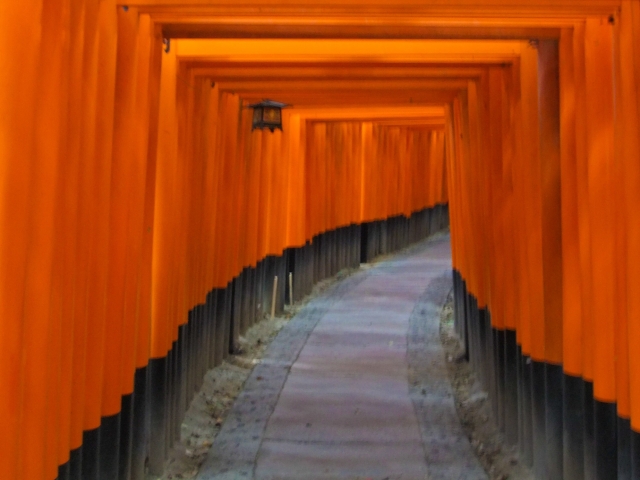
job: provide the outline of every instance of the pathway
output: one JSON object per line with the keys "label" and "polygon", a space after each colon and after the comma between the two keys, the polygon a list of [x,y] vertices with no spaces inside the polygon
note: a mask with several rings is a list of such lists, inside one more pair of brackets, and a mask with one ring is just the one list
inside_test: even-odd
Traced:
{"label": "pathway", "polygon": [[439,312],[451,285],[450,237],[442,235],[365,268],[334,286],[308,304],[277,336],[261,363],[254,370],[221,430],[198,477],[202,480],[313,480],[317,479],[370,480],[473,480],[486,478],[461,428],[456,414],[439,337]]}

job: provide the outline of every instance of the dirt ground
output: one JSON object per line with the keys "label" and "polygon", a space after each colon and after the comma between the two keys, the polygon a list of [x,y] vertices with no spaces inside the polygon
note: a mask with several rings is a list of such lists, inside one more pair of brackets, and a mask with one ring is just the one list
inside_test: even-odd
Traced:
{"label": "dirt ground", "polygon": [[272,319],[268,316],[248,330],[240,339],[241,353],[231,356],[219,366],[207,372],[201,390],[194,398],[186,414],[181,429],[181,440],[172,448],[163,477],[148,476],[148,480],[171,480],[195,478],[208,452],[236,398],[240,393],[254,366],[259,364],[264,353],[271,341],[289,320],[312,299],[316,297],[334,283],[353,273],[355,269],[341,271],[335,277],[318,283],[304,300],[291,306],[287,305],[283,314]]}
{"label": "dirt ground", "polygon": [[463,428],[469,439],[475,452],[486,472],[492,480],[535,480],[530,468],[520,462],[517,447],[505,444],[503,436],[492,418],[490,405],[488,401],[486,392],[482,391],[468,362],[463,359],[464,349],[454,331],[452,294],[449,298],[441,313],[441,340],[445,350],[448,371],[454,392],[456,409]]}

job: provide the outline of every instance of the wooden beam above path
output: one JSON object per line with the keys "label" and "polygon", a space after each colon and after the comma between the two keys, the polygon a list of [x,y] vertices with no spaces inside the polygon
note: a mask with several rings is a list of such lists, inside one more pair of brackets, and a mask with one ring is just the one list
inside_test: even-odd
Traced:
{"label": "wooden beam above path", "polygon": [[426,90],[402,92],[398,91],[380,91],[374,95],[370,92],[355,92],[351,90],[334,91],[330,93],[324,92],[303,92],[261,91],[252,95],[244,95],[243,99],[247,102],[259,101],[265,98],[271,98],[296,106],[341,106],[345,108],[358,107],[378,107],[382,105],[396,105],[401,104],[418,106],[422,105],[445,104],[450,102],[459,94],[459,90],[451,89],[441,90]]}
{"label": "wooden beam above path", "polygon": [[451,64],[470,63],[481,64],[500,63],[519,57],[524,42],[520,41],[410,40],[328,40],[236,39],[183,39],[175,41],[178,58],[189,60],[200,60],[233,62],[276,62],[315,63],[319,62],[376,63],[384,64],[405,63],[421,64],[428,63]]}
{"label": "wooden beam above path", "polygon": [[468,64],[461,65],[421,64],[399,64],[392,67],[375,63],[360,63],[356,64],[341,62],[336,63],[329,62],[297,64],[293,63],[282,63],[276,64],[264,62],[233,63],[204,60],[183,61],[184,66],[189,69],[194,76],[206,76],[221,82],[228,81],[237,81],[260,78],[265,80],[286,79],[290,80],[323,79],[331,80],[346,79],[354,80],[361,79],[385,79],[396,78],[411,79],[478,78],[484,70],[485,66]]}
{"label": "wooden beam above path", "polygon": [[529,17],[512,19],[494,18],[484,18],[471,21],[459,18],[441,18],[391,15],[326,17],[320,16],[279,16],[275,17],[256,16],[221,16],[161,13],[154,15],[154,20],[163,25],[163,32],[166,37],[175,38],[300,38],[304,39],[325,38],[354,39],[513,39],[534,38],[559,38],[561,28],[571,27],[575,21],[571,18],[550,19],[542,17],[536,18]]}
{"label": "wooden beam above path", "polygon": [[250,0],[239,5],[232,0],[191,0],[187,2],[179,0],[118,0],[119,5],[138,6],[151,11],[178,12],[198,12],[208,11],[212,13],[261,13],[265,15],[277,12],[295,13],[302,16],[308,16],[320,13],[327,15],[358,10],[363,14],[381,13],[388,12],[419,14],[427,16],[449,16],[473,18],[480,16],[524,17],[533,13],[543,14],[547,16],[592,15],[611,13],[620,6],[620,0],[431,0],[427,3],[423,0],[404,0],[397,2],[390,0],[307,0],[303,3],[297,0],[281,0],[277,2],[270,0]]}
{"label": "wooden beam above path", "polygon": [[302,121],[327,122],[362,122],[366,121],[385,126],[395,126],[412,127],[435,130],[442,130],[445,125],[445,110],[443,106],[425,106],[419,107],[401,106],[379,108],[371,107],[366,108],[358,107],[346,107],[322,108],[318,107],[310,108],[295,108],[292,113],[299,116]]}

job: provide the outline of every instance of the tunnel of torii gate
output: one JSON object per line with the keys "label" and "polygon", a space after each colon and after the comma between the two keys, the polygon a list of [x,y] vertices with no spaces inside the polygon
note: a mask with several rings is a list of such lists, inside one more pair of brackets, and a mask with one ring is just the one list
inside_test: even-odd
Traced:
{"label": "tunnel of torii gate", "polygon": [[[640,479],[640,214],[640,3],[635,0],[326,0],[322,1],[212,0],[24,0],[0,3],[0,472],[7,479],[139,479],[160,472],[184,413],[205,372],[232,352],[239,335],[271,309],[305,296],[315,282],[450,226],[454,268],[455,326],[467,345],[470,360],[490,396],[497,422],[540,479]],[[250,104],[266,98],[285,103],[282,131],[252,130]],[[274,277],[280,278],[272,306]]]}

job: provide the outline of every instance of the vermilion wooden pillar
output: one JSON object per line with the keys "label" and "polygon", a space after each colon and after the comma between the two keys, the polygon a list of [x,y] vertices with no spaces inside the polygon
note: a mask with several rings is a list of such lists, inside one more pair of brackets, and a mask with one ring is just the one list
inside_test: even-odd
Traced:
{"label": "vermilion wooden pillar", "polygon": [[561,204],[560,99],[559,49],[557,40],[541,40],[538,44],[538,68],[541,198],[542,206],[542,252],[544,291],[544,333],[545,443],[546,447],[545,476],[550,479],[563,479],[563,444],[562,440],[563,424],[562,370],[563,354],[563,307],[562,238],[562,209],[557,207]]}
{"label": "vermilion wooden pillar", "polygon": [[592,278],[597,288],[593,293],[593,314],[594,340],[593,347],[594,401],[595,479],[615,478],[617,468],[615,354],[615,321],[610,316],[616,309],[616,271],[610,267],[615,260],[615,212],[613,191],[614,133],[613,48],[612,41],[613,27],[606,18],[587,19],[585,34],[585,65],[587,104],[587,148],[589,203],[592,245]]}
{"label": "vermilion wooden pillar", "polygon": [[[637,159],[640,155],[640,97],[637,90],[637,86],[640,79],[640,66],[637,61],[637,43],[640,39],[640,6],[635,2],[625,0],[616,21],[615,34],[615,46],[616,116],[615,153],[618,167],[616,179],[623,187],[624,191],[619,208],[623,216],[622,232],[626,242],[621,256],[624,260],[626,279],[626,307],[627,322],[621,321],[617,333],[616,350],[628,352],[628,371],[623,364],[617,366],[616,386],[618,390],[619,442],[619,472],[627,476],[623,478],[640,478],[640,404],[640,383],[636,380],[640,365],[640,357],[635,346],[640,335],[639,325],[636,321],[640,305],[636,289],[638,282],[637,260],[640,244],[640,231],[638,225],[636,208],[640,183],[640,174]],[[627,437],[624,432],[630,425],[629,446],[625,445]],[[628,462],[624,453],[628,447]],[[625,342],[627,349],[618,342]],[[635,56],[636,61],[629,61]]]}

